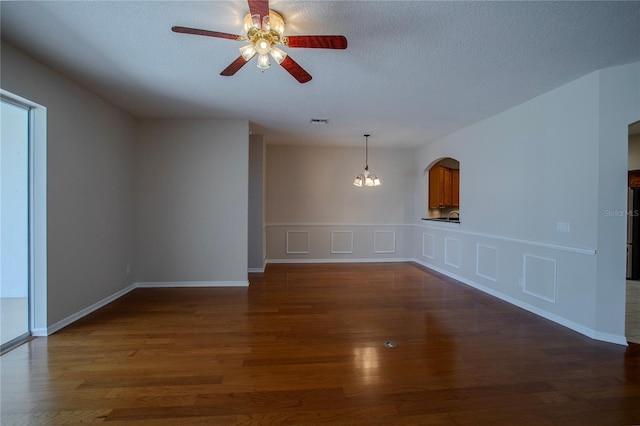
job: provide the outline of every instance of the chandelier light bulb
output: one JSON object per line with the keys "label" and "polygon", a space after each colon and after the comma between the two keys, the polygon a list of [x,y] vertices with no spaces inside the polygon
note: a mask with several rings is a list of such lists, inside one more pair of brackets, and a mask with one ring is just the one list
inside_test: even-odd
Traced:
{"label": "chandelier light bulb", "polygon": [[264,38],[259,38],[255,43],[255,48],[259,54],[264,55],[268,54],[270,52],[271,48],[271,43]]}

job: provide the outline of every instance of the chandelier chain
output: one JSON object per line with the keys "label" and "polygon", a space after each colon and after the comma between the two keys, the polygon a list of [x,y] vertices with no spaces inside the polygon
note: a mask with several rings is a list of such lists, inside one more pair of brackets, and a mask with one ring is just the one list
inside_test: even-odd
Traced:
{"label": "chandelier chain", "polygon": [[369,171],[368,170],[368,137],[370,136],[369,134],[365,134],[366,141],[365,142],[365,170]]}

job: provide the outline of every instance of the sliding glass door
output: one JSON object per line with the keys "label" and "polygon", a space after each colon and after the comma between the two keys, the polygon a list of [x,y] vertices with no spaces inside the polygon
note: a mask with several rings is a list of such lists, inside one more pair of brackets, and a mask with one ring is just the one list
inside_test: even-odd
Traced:
{"label": "sliding glass door", "polygon": [[17,104],[10,103],[2,99],[1,103],[0,190],[0,349],[3,350],[28,337],[30,333],[29,320],[29,161],[29,109]]}

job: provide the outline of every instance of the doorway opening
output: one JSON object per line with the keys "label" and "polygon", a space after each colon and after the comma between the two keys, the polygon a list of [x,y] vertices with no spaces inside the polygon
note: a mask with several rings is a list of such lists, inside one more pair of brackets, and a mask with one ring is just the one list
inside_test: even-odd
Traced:
{"label": "doorway opening", "polygon": [[442,220],[460,222],[460,162],[456,159],[447,157],[433,163],[425,169],[425,177],[427,180],[426,204],[427,212],[425,219],[434,220]]}
{"label": "doorway opening", "polygon": [[625,312],[625,335],[629,343],[640,343],[640,121],[629,125],[628,140],[629,144],[628,157],[628,186],[627,229],[626,299]]}

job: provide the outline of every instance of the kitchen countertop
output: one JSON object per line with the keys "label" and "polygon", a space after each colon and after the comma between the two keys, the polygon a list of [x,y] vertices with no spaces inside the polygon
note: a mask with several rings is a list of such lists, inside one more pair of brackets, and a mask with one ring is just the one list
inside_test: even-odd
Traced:
{"label": "kitchen countertop", "polygon": [[422,220],[439,222],[450,223],[455,223],[459,224],[460,222],[459,218],[453,218],[449,219],[445,217],[441,218],[421,218]]}

